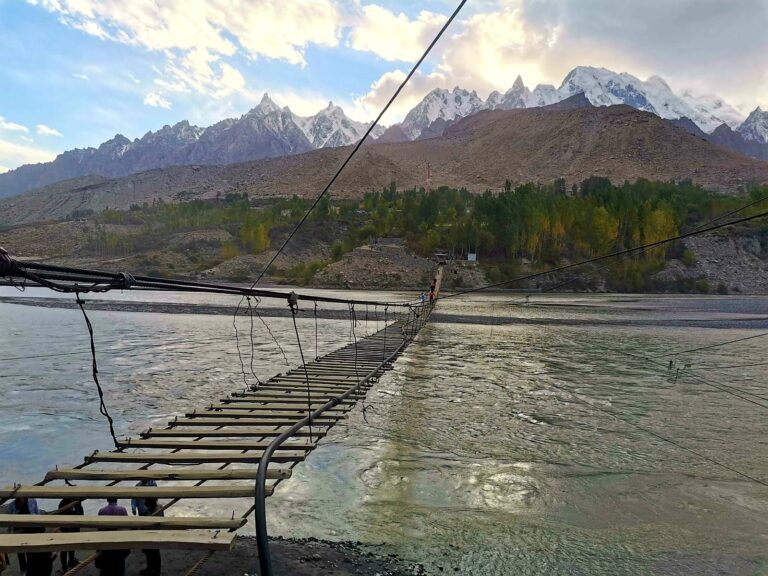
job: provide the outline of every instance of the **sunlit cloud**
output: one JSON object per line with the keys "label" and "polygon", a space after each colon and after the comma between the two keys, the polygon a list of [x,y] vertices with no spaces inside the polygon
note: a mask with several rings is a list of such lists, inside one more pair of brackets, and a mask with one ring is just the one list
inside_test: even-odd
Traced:
{"label": "sunlit cloud", "polygon": [[29,129],[25,126],[14,122],[7,121],[0,115],[0,129],[8,131],[11,131],[28,133]]}
{"label": "sunlit cloud", "polygon": [[420,12],[416,19],[411,20],[403,13],[397,14],[374,3],[364,6],[359,6],[359,13],[350,32],[348,45],[356,50],[371,52],[388,61],[413,61],[417,60],[445,21],[445,16],[427,11]]}
{"label": "sunlit cloud", "polygon": [[46,162],[54,159],[55,154],[47,151],[27,146],[20,145],[15,143],[0,139],[0,162],[3,166],[16,167],[23,164]]}
{"label": "sunlit cloud", "polygon": [[36,127],[36,131],[38,135],[51,136],[61,137],[63,135],[59,131],[44,124],[38,124]]}
{"label": "sunlit cloud", "polygon": [[150,92],[144,97],[143,103],[147,106],[154,107],[158,107],[166,109],[171,109],[171,102],[169,101],[160,94],[154,92]]}
{"label": "sunlit cloud", "polygon": [[63,24],[100,39],[144,48],[150,51],[162,53],[166,58],[166,63],[155,82],[169,91],[205,93],[220,98],[244,88],[245,81],[241,72],[223,59],[240,54],[250,59],[265,58],[282,60],[292,65],[305,66],[305,50],[311,44],[332,47],[338,45],[342,21],[338,6],[331,0],[293,0],[289,2],[266,0],[245,5],[238,0],[214,0],[206,2],[199,0],[160,2],[153,0],[27,0],[57,15]]}

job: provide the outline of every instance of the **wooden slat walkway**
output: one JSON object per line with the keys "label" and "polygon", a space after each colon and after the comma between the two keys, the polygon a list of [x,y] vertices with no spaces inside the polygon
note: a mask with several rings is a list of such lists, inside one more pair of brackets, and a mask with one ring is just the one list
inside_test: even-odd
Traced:
{"label": "wooden slat walkway", "polygon": [[[334,398],[355,388],[350,396],[312,421],[312,428],[304,427],[277,450],[271,460],[279,466],[268,468],[268,495],[280,481],[290,477],[292,467],[307,457],[334,424],[345,417],[410,340],[402,322],[395,322],[370,336],[346,346],[308,364],[277,376],[263,383],[257,390],[235,393],[203,409],[192,411],[171,421],[163,429],[149,429],[120,443],[120,451],[95,451],[78,467],[51,470],[40,485],[0,489],[0,501],[17,497],[31,497],[54,502],[40,507],[54,510],[59,499],[102,500],[109,496],[118,498],[151,497],[172,500],[167,506],[181,499],[214,498],[253,498],[257,464],[271,441],[308,415],[307,396],[309,392],[311,411],[316,410]],[[65,509],[61,514],[38,516],[0,515],[0,528],[39,527],[49,528],[76,527],[86,530],[78,533],[0,534],[0,552],[125,549],[148,547],[219,550],[231,547],[233,534],[194,531],[200,528],[233,530],[243,525],[244,519],[209,518],[68,516]],[[139,480],[169,481],[174,484],[139,488],[132,484]],[[207,481],[226,481],[227,485],[205,486]],[[80,485],[56,485],[57,481],[84,482]],[[115,468],[113,463],[130,464],[131,468]],[[92,483],[108,481],[106,486]]]}

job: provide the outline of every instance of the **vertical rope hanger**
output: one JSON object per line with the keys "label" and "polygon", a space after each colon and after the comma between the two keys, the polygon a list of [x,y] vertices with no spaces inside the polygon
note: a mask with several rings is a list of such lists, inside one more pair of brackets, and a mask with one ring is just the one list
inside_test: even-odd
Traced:
{"label": "vertical rope hanger", "polygon": [[317,301],[314,301],[314,309],[315,331],[315,347],[316,351],[315,360],[317,361],[319,360],[318,343],[318,328]]}
{"label": "vertical rope hanger", "polygon": [[351,325],[351,331],[354,343],[354,350],[355,354],[354,359],[354,366],[356,378],[359,380],[360,377],[358,369],[358,348],[356,334],[356,326],[357,320],[355,311],[354,304],[350,304],[349,306]]}
{"label": "vertical rope hanger", "polygon": [[[249,386],[247,379],[244,362],[239,342],[239,332],[237,326],[237,317],[241,307],[242,299],[237,306],[233,316],[233,322],[232,322],[235,333],[236,345],[237,352],[240,364],[242,377],[244,385],[244,392],[248,390]],[[249,306],[250,308],[250,301]]]}
{"label": "vertical rope hanger", "polygon": [[295,292],[291,292],[288,296],[288,302],[292,317],[294,329],[300,354],[302,364],[305,375],[307,398],[307,412],[309,431],[309,439],[311,444],[313,441],[312,417],[311,396],[311,392],[308,369],[305,360],[302,346],[296,320],[296,316],[299,310],[298,305],[298,296]]}
{"label": "vertical rope hanger", "polygon": [[[257,389],[262,383],[258,376],[254,370],[254,358],[255,354],[254,333],[254,321],[253,317],[254,309],[251,305],[251,297],[247,296],[247,302],[250,319],[250,343],[251,347],[250,368],[251,373],[255,379],[257,384],[250,387],[253,390]],[[258,298],[256,298],[257,304],[261,302]]]}
{"label": "vertical rope hanger", "polygon": [[382,354],[382,362],[386,357],[386,351],[387,329],[387,315],[388,307],[386,304],[384,307],[384,334]]}
{"label": "vertical rope hanger", "polygon": [[90,346],[92,358],[92,376],[93,380],[96,385],[99,397],[100,404],[99,409],[100,413],[107,418],[110,434],[116,449],[120,451],[120,446],[115,433],[113,420],[109,412],[104,399],[104,394],[98,378],[98,370],[96,356],[93,327],[87,314],[84,308],[84,302],[80,297],[80,293],[76,291],[76,301],[84,317],[90,339]]}

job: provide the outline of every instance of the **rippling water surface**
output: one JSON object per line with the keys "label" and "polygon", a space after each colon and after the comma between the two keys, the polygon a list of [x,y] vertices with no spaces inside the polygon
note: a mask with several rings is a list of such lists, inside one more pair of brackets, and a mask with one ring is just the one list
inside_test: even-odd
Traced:
{"label": "rippling water surface", "polygon": [[[478,295],[440,302],[439,314],[369,394],[365,416],[359,407],[342,421],[269,501],[269,521],[273,534],[386,543],[395,552],[450,573],[489,575],[526,574],[768,574],[768,486],[768,439],[768,336],[669,357],[671,353],[768,332],[768,298],[742,297],[709,298],[542,295],[530,297]],[[0,484],[37,481],[53,464],[76,463],[89,451],[110,446],[91,381],[87,334],[79,311],[0,303],[0,462]],[[119,433],[157,425],[188,408],[199,407],[244,384],[229,315],[93,311],[101,377]],[[286,368],[282,355],[257,320],[254,365],[257,374],[268,377]],[[349,339],[348,321],[320,321],[317,349],[328,352]],[[299,361],[292,324],[282,317],[266,319],[293,366]],[[304,344],[314,353],[314,321],[300,321]],[[249,370],[248,318],[243,318],[239,332]],[[177,298],[130,294],[119,298],[173,302]],[[212,302],[212,297],[183,296],[182,301]],[[219,297],[214,303],[237,304],[231,298]]]}

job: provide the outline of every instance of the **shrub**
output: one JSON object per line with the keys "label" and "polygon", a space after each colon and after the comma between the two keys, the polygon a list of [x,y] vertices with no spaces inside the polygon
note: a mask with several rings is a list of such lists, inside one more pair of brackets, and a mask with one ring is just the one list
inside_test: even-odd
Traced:
{"label": "shrub", "polygon": [[709,293],[710,289],[709,284],[707,280],[703,278],[696,280],[694,284],[694,288],[697,292],[704,293],[704,294]]}
{"label": "shrub", "polygon": [[689,249],[685,249],[682,254],[681,259],[682,263],[689,268],[694,266],[698,262],[695,253]]}
{"label": "shrub", "polygon": [[728,290],[727,286],[724,282],[720,282],[718,285],[717,289],[717,293],[721,295],[726,295],[728,294]]}

